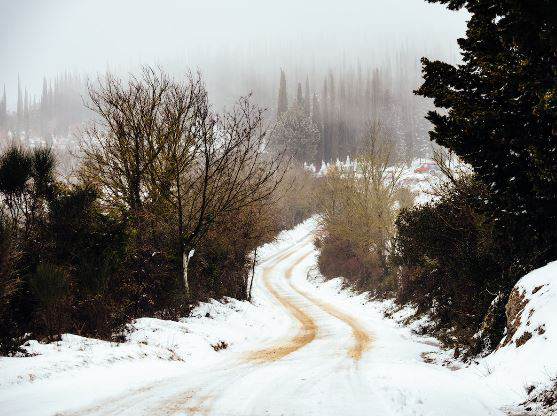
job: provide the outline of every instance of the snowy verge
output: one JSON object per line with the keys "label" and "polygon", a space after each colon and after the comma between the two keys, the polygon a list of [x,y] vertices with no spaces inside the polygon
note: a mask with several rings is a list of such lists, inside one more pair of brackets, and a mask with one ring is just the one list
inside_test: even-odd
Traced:
{"label": "snowy verge", "polygon": [[149,318],[138,319],[129,325],[126,334],[127,342],[115,343],[68,334],[63,335],[61,341],[45,344],[33,340],[24,344],[23,348],[31,357],[0,357],[0,389],[15,384],[30,382],[61,376],[73,377],[87,368],[100,367],[108,368],[117,363],[138,361],[163,361],[190,364],[201,362],[217,362],[229,350],[241,349],[243,343],[253,341],[265,336],[265,328],[274,311],[268,308],[257,307],[252,304],[232,299],[225,299],[220,302],[213,300],[207,303],[203,303],[194,309],[191,317],[182,319],[178,322]]}
{"label": "snowy verge", "polygon": [[[496,351],[482,359],[478,365],[487,381],[495,385],[505,386],[509,390],[516,393],[516,401],[524,401],[527,395],[534,400],[538,397],[550,397],[544,391],[554,390],[557,376],[557,359],[555,355],[557,348],[557,260],[531,272],[520,279],[513,289],[506,307],[507,321],[506,335]],[[553,405],[541,410],[543,399],[530,404],[536,415],[548,414],[557,414],[557,397],[554,397]]]}
{"label": "snowy verge", "polygon": [[[126,342],[118,343],[83,337],[71,334],[64,334],[60,341],[47,344],[32,340],[24,344],[23,348],[30,356],[0,357],[0,408],[10,403],[9,398],[23,392],[33,395],[39,392],[46,397],[51,391],[51,406],[42,410],[58,411],[57,394],[67,386],[89,386],[92,380],[99,380],[97,390],[80,396],[92,399],[135,388],[170,377],[186,374],[194,367],[217,364],[234,353],[249,350],[260,344],[264,344],[286,332],[291,324],[284,312],[272,302],[266,301],[264,291],[260,286],[260,279],[255,278],[253,303],[227,298],[199,304],[188,317],[177,322],[150,318],[138,319],[128,325],[125,335]],[[304,241],[316,226],[316,219],[312,218],[291,230],[281,232],[274,242],[258,248],[258,262],[261,266],[256,268],[256,275],[261,274],[264,265],[289,248],[296,249],[296,244]],[[75,406],[85,403],[76,401]]]}
{"label": "snowy verge", "polygon": [[427,314],[417,315],[416,308],[409,305],[399,305],[392,299],[374,299],[369,292],[362,292],[356,291],[341,277],[328,279],[321,275],[316,268],[312,268],[308,274],[308,282],[317,289],[321,291],[328,291],[330,296],[339,295],[348,301],[359,303],[369,315],[368,319],[374,322],[376,327],[379,322],[400,334],[404,334],[404,338],[424,347],[420,349],[417,355],[423,363],[445,367],[452,371],[462,368],[466,364],[454,358],[454,351],[444,348],[436,337],[429,335],[425,328],[431,326],[430,318]]}
{"label": "snowy verge", "polygon": [[[414,343],[405,343],[406,346],[420,344],[427,346],[419,354],[425,363],[443,366],[452,371],[455,377],[478,385],[494,393],[493,403],[510,415],[518,415],[533,414],[542,416],[557,415],[557,360],[554,355],[557,350],[557,262],[553,262],[524,276],[515,286],[506,309],[508,321],[507,332],[496,351],[477,361],[467,364],[455,359],[452,350],[442,349],[435,338],[423,334],[422,328],[429,325],[428,317],[424,315],[417,317],[415,309],[409,306],[400,307],[392,300],[368,300],[368,293],[355,293],[345,285],[342,278],[326,280],[314,269],[309,275],[311,284],[321,290],[336,292],[347,299],[360,302],[362,306],[368,310],[368,318],[374,322],[376,330],[382,326],[398,327],[397,334],[405,334]],[[389,319],[381,321],[375,315],[380,314]],[[398,343],[390,341],[391,348]]]}

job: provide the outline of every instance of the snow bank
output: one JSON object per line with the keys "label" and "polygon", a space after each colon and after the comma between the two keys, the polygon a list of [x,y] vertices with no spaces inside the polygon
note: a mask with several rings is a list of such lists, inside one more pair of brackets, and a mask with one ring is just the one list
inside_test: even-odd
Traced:
{"label": "snow bank", "polygon": [[[22,413],[20,397],[32,397],[42,404],[33,415],[56,413],[62,409],[87,405],[100,397],[111,396],[121,391],[139,388],[172,377],[184,376],[196,368],[219,363],[236,353],[252,349],[258,345],[267,343],[287,332],[291,324],[289,319],[275,303],[266,301],[265,289],[261,287],[259,276],[262,272],[262,267],[257,267],[255,283],[253,290],[256,302],[252,303],[226,298],[220,301],[214,300],[198,305],[187,318],[183,318],[179,322],[148,318],[137,319],[129,325],[125,333],[126,342],[120,343],[110,342],[68,334],[63,335],[61,341],[44,345],[32,339],[22,347],[30,356],[0,357],[0,407],[3,414],[27,414],[27,409]],[[317,225],[315,217],[288,231],[282,232],[274,242],[258,248],[258,263],[262,265],[276,258],[281,251],[306,240]],[[64,391],[73,391],[73,397],[65,397]]]}
{"label": "snow bank", "polygon": [[508,322],[506,335],[497,350],[481,360],[477,366],[469,368],[480,372],[489,383],[502,386],[502,390],[507,390],[515,394],[515,402],[523,401],[528,393],[533,389],[548,388],[554,383],[557,371],[557,260],[526,275],[515,285],[506,308]]}
{"label": "snow bank", "polygon": [[23,348],[31,357],[0,357],[0,388],[22,383],[62,376],[74,377],[81,370],[94,367],[108,368],[116,363],[138,361],[178,361],[188,364],[198,362],[218,361],[222,356],[221,350],[234,350],[242,347],[242,343],[248,340],[256,340],[266,336],[265,325],[274,311],[268,308],[257,307],[252,304],[231,299],[225,299],[221,302],[213,300],[208,303],[204,303],[195,308],[191,316],[178,322],[149,318],[138,319],[128,326],[125,343],[115,343],[68,334],[64,334],[61,341],[48,344],[43,344],[33,340],[24,344]]}

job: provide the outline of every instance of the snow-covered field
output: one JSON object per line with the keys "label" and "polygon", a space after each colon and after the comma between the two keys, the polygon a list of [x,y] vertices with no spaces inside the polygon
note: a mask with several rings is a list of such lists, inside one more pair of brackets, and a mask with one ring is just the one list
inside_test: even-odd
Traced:
{"label": "snow-covered field", "polygon": [[[534,330],[545,322],[545,333],[519,347],[510,344],[473,366],[458,368],[438,346],[434,339],[415,335],[410,328],[398,324],[396,319],[386,319],[383,313],[388,304],[368,300],[365,294],[355,294],[343,288],[340,278],[323,282],[315,272],[316,252],[311,241],[316,224],[313,219],[281,235],[277,243],[262,247],[258,253],[262,260],[256,272],[253,304],[229,299],[200,305],[191,317],[175,322],[147,319],[137,320],[129,329],[127,343],[115,344],[68,335],[59,343],[46,345],[31,341],[26,348],[34,357],[0,358],[0,414],[5,415],[143,415],[441,415],[504,415],[504,406],[515,405],[526,397],[523,383],[538,383],[545,380],[542,369],[546,368],[548,374],[556,370],[555,361],[550,360],[556,334],[549,322],[556,319],[556,289],[547,282],[557,266],[551,264],[546,274],[525,277],[521,283],[536,312],[525,309],[522,324]],[[513,337],[514,341],[523,335],[520,327]],[[394,318],[401,318],[406,311],[400,311]]]}

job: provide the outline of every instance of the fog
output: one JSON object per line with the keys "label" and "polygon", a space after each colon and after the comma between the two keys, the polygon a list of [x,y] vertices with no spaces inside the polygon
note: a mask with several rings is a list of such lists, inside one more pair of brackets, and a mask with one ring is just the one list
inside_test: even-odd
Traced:
{"label": "fog", "polygon": [[425,55],[456,60],[456,38],[464,34],[466,17],[464,13],[447,11],[445,7],[419,0],[206,0],[161,0],[157,1],[137,0],[0,0],[0,84],[6,84],[8,108],[15,111],[18,75],[31,96],[40,96],[43,77],[49,78],[66,71],[79,74],[103,72],[107,69],[118,72],[135,71],[140,64],[160,64],[176,72],[198,68],[205,72],[209,89],[218,102],[225,104],[239,94],[245,94],[267,79],[278,80],[279,68],[287,68],[290,83],[324,68],[338,68],[348,65],[380,66],[395,58],[399,50],[404,49],[417,66],[418,57]]}

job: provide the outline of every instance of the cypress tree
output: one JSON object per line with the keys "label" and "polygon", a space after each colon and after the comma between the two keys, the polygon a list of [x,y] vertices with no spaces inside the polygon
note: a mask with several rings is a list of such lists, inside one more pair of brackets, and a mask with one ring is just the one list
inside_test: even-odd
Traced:
{"label": "cypress tree", "polygon": [[7,126],[7,109],[6,90],[5,85],[4,83],[3,90],[3,95],[2,100],[0,103],[0,128],[6,128]]}
{"label": "cypress tree", "polygon": [[41,99],[40,104],[40,125],[41,133],[44,137],[47,134],[46,129],[48,117],[48,104],[49,106],[48,90],[46,78],[43,78],[43,82]]}
{"label": "cypress tree", "polygon": [[345,160],[348,153],[348,143],[346,119],[346,104],[347,100],[346,91],[346,86],[344,78],[340,77],[339,94],[339,99],[338,122],[337,151],[337,156],[341,161]]}
{"label": "cypress tree", "polygon": [[26,136],[28,136],[29,124],[29,109],[28,92],[26,88],[25,91],[24,97],[23,116],[23,128],[24,126]]}
{"label": "cypress tree", "polygon": [[317,127],[320,133],[320,141],[318,146],[317,159],[317,168],[320,169],[321,163],[325,158],[324,153],[324,135],[322,121],[321,113],[318,99],[316,94],[314,93],[313,97],[312,110],[312,121]]}
{"label": "cypress tree", "polygon": [[21,131],[23,116],[23,103],[21,87],[19,75],[18,76],[18,88],[17,109],[17,115],[16,113],[17,121],[17,127],[16,129],[19,134],[20,129]]}
{"label": "cypress tree", "polygon": [[307,116],[308,115],[309,117],[310,113],[311,98],[310,95],[309,76],[306,76],[305,87],[305,88],[304,109]]}
{"label": "cypress tree", "polygon": [[551,253],[550,259],[557,257],[557,8],[553,0],[512,1],[462,0],[427,0],[431,2],[441,3],[454,10],[465,7],[471,15],[467,25],[466,37],[458,41],[462,51],[463,63],[457,66],[422,58],[424,82],[416,94],[434,99],[435,105],[445,111],[429,111],[427,118],[433,125],[430,137],[433,141],[452,150],[467,163],[471,165],[479,176],[491,188],[491,206],[500,218],[521,225],[522,229],[515,233],[539,242],[540,251]]}
{"label": "cypress tree", "polygon": [[372,106],[371,77],[371,73],[368,72],[367,78],[366,79],[366,83],[364,97],[364,106],[365,116],[368,121],[372,121]]}
{"label": "cypress tree", "polygon": [[322,134],[323,140],[323,153],[325,162],[329,162],[331,158],[330,147],[330,121],[329,117],[328,96],[328,85],[327,80],[325,77],[323,88],[322,100],[323,102],[323,110],[322,114],[323,122],[323,130]]}
{"label": "cypress tree", "polygon": [[299,107],[303,109],[304,107],[304,101],[302,92],[302,88],[301,83],[298,83],[297,94],[297,100],[296,102]]}
{"label": "cypress tree", "polygon": [[329,137],[328,141],[331,161],[335,163],[338,156],[337,123],[338,119],[337,114],[336,100],[335,87],[334,77],[332,71],[330,71],[329,76],[329,94],[330,98],[329,105],[329,113],[328,117],[329,121]]}
{"label": "cypress tree", "polygon": [[279,89],[278,102],[277,117],[279,118],[287,111],[288,107],[287,91],[285,74],[283,70],[281,69]]}

